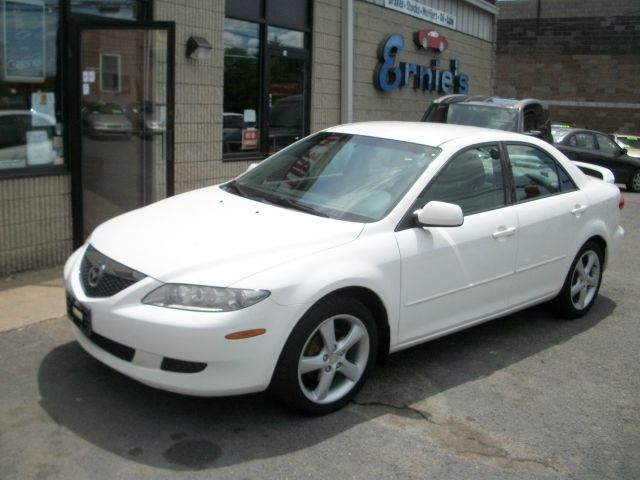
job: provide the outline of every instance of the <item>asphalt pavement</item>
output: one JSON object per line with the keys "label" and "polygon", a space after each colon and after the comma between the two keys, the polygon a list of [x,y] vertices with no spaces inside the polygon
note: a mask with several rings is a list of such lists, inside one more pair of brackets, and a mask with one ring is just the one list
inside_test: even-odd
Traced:
{"label": "asphalt pavement", "polygon": [[0,479],[250,479],[562,479],[640,479],[640,359],[639,296],[640,194],[627,193],[623,221],[626,233],[621,260],[606,271],[598,302],[585,318],[575,321],[561,321],[539,306],[396,354],[377,368],[354,402],[337,413],[318,418],[303,417],[288,411],[266,393],[238,397],[205,399],[171,394],[144,386],[99,364],[76,344],[65,316],[61,268],[18,275],[0,281]]}

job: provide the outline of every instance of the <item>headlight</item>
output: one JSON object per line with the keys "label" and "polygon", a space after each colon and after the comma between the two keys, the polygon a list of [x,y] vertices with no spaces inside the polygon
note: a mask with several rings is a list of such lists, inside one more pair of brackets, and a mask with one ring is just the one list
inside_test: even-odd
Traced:
{"label": "headlight", "polygon": [[234,311],[248,307],[262,301],[270,295],[270,291],[262,290],[251,290],[213,287],[183,284],[165,284],[148,294],[141,302],[145,304],[178,309],[197,311],[222,312]]}

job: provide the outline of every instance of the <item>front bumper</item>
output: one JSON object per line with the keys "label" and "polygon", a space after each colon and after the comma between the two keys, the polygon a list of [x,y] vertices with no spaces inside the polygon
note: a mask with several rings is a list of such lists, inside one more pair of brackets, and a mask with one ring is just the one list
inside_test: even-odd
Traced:
{"label": "front bumper", "polygon": [[[251,307],[233,312],[193,312],[141,304],[141,298],[162,284],[149,276],[109,298],[94,298],[86,296],[80,280],[80,268],[84,247],[69,259],[65,268],[65,285],[68,295],[90,314],[90,330],[73,327],[76,338],[82,347],[99,361],[128,376],[148,385],[173,392],[204,396],[220,396],[263,391],[269,384],[282,348],[300,314],[300,306],[290,307],[278,305],[269,298]],[[241,340],[226,340],[225,334],[259,328],[267,329],[265,334]]]}

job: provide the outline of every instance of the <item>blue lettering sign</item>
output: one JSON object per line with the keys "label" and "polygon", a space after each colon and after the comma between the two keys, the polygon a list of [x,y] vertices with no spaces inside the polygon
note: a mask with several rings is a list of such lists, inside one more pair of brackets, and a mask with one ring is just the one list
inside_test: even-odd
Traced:
{"label": "blue lettering sign", "polygon": [[404,38],[399,34],[393,34],[386,39],[378,48],[378,58],[380,62],[376,68],[374,74],[374,83],[377,88],[384,92],[390,92],[396,89],[400,84],[402,79],[400,67],[395,67],[395,55],[404,48]]}
{"label": "blue lettering sign", "polygon": [[393,34],[386,38],[378,48],[378,58],[380,62],[376,67],[374,73],[374,86],[383,92],[389,93],[399,87],[413,84],[413,88],[428,92],[468,94],[469,84],[469,79],[468,75],[460,73],[460,62],[454,59],[449,61],[449,70],[441,71],[439,58],[431,60],[429,66],[418,65],[413,63],[396,63],[396,57],[404,47],[404,37],[399,34]]}

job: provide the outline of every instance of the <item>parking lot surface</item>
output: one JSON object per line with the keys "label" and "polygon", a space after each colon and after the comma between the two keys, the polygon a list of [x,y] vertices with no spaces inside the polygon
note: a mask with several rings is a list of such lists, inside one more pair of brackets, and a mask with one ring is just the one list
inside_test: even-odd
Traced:
{"label": "parking lot surface", "polygon": [[640,479],[640,329],[638,325],[640,306],[640,194],[627,193],[623,220],[626,236],[621,259],[606,272],[599,299],[587,317],[576,321],[560,321],[540,306],[391,356],[385,364],[379,365],[354,402],[337,413],[317,418],[303,417],[286,410],[267,394],[211,399],[182,396],[148,388],[105,367],[83,351],[73,339],[69,321],[56,310],[56,318],[29,324],[7,317],[20,315],[13,309],[0,312],[4,324],[13,326],[0,333],[0,479],[136,479],[140,478],[275,479],[397,479]]}

